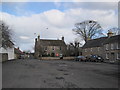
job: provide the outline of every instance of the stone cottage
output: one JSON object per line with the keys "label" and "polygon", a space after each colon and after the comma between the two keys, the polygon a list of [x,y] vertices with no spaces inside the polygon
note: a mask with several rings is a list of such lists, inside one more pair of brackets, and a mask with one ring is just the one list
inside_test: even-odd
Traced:
{"label": "stone cottage", "polygon": [[120,40],[120,35],[117,35],[113,36],[113,33],[109,31],[108,34],[108,36],[106,37],[97,38],[97,39],[88,40],[82,48],[83,49],[82,52],[83,56],[96,55],[102,56],[104,59],[105,60],[112,61],[110,62],[118,61],[120,58],[120,42],[119,38]]}
{"label": "stone cottage", "polygon": [[103,55],[101,56],[105,57],[103,58],[110,61],[111,62],[117,61],[120,60],[120,35],[115,35],[117,36],[111,36],[107,38],[103,44],[104,50]]}
{"label": "stone cottage", "polygon": [[38,35],[38,36],[35,40],[35,58],[43,57],[44,56],[49,57],[47,56],[52,57],[57,57],[61,54],[64,56],[66,56],[67,51],[67,47],[64,41],[64,37],[62,37],[62,40],[56,40],[44,39],[40,39],[40,35]]}

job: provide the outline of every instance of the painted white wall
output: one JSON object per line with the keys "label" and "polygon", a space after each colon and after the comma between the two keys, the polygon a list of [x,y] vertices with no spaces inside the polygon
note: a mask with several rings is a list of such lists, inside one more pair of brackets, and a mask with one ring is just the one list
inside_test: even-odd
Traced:
{"label": "painted white wall", "polygon": [[0,53],[8,53],[8,60],[14,59],[14,48],[9,48],[5,49],[1,47],[0,49]]}

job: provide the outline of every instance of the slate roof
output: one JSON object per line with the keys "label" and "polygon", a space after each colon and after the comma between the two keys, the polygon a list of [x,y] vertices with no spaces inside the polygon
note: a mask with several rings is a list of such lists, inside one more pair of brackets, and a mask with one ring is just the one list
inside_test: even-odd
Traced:
{"label": "slate roof", "polygon": [[84,48],[99,47],[102,46],[103,42],[108,38],[106,37],[102,37],[100,38],[89,40],[87,41],[83,47]]}
{"label": "slate roof", "polygon": [[105,44],[117,42],[120,42],[120,35],[115,35],[117,36],[107,37],[103,37],[95,39],[89,40],[87,41],[83,47],[84,48],[90,48],[95,47],[99,47]]}
{"label": "slate roof", "polygon": [[40,39],[40,45],[45,46],[66,46],[65,42],[61,40],[54,40],[44,39]]}
{"label": "slate roof", "polygon": [[120,35],[115,35],[117,36],[113,36],[109,38],[108,37],[104,43],[105,44],[111,43],[118,42],[120,43]]}

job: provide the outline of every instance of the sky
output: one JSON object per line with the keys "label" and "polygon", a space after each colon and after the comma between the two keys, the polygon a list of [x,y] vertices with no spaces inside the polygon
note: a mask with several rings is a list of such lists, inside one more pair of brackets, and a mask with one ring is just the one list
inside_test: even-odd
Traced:
{"label": "sky", "polygon": [[73,40],[78,40],[84,43],[79,36],[75,35],[73,31],[72,30],[74,27],[75,23],[81,22],[85,20],[94,20],[98,22],[102,27],[103,29],[103,33],[106,33],[110,28],[119,26],[118,25],[118,2],[94,2],[96,1],[90,2],[75,2],[75,0],[74,0],[70,2],[66,1],[67,2],[58,1],[58,0],[47,2],[30,2],[30,0],[24,0],[20,2],[12,2],[9,0],[4,0],[2,1],[4,2],[0,3],[0,7],[2,7],[0,10],[1,19],[7,23],[10,27],[11,28],[13,33],[12,37],[16,47],[18,47],[22,50],[31,50],[33,53],[34,49],[34,39],[38,36],[36,35],[40,35],[40,38],[45,39],[61,39],[62,36],[64,36],[66,44],[67,43],[75,41]]}

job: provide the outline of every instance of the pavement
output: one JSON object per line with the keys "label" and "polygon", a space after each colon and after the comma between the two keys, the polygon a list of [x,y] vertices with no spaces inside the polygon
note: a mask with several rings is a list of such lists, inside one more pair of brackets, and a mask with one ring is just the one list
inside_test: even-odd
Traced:
{"label": "pavement", "polygon": [[64,60],[44,60],[30,59],[26,59],[24,60],[20,59],[18,60],[17,60],[5,62],[2,65],[2,87],[5,88],[118,88],[118,65],[110,64],[106,63],[92,62],[80,62]]}

